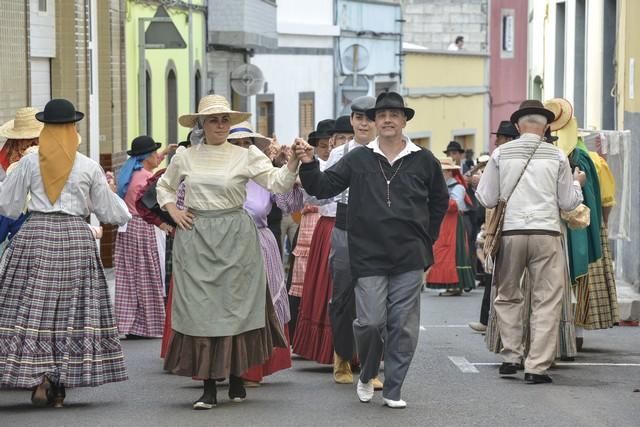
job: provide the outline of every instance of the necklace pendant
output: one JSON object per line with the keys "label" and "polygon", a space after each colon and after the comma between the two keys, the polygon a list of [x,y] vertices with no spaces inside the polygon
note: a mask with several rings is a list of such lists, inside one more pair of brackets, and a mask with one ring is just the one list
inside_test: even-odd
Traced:
{"label": "necklace pendant", "polygon": [[391,205],[391,204],[390,200],[387,200],[387,204],[389,208]]}
{"label": "necklace pendant", "polygon": [[387,185],[390,185],[390,182],[392,181],[388,180],[386,181]]}

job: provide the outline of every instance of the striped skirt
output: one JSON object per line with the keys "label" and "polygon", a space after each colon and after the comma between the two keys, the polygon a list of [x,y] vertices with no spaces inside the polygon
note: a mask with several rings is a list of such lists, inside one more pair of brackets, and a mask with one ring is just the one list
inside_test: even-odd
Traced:
{"label": "striped skirt", "polygon": [[575,286],[576,298],[576,325],[588,329],[604,329],[613,327],[619,320],[616,286],[606,227],[601,226],[602,259],[590,264],[587,276],[578,279]]}
{"label": "striped skirt", "polygon": [[291,283],[289,294],[296,297],[302,296],[306,270],[307,266],[312,239],[317,223],[320,218],[320,214],[316,212],[311,212],[303,214],[300,225],[296,245],[292,253],[295,257]]}
{"label": "striped skirt", "polygon": [[163,327],[165,314],[164,297],[164,284],[162,280],[155,231],[153,226],[144,221],[135,215],[127,225],[126,231],[117,233],[115,252],[116,291],[115,306],[119,332],[123,334],[130,334],[145,337],[161,337],[163,333]]}
{"label": "striped skirt", "polygon": [[127,374],[114,316],[110,302],[106,280],[95,240],[86,222],[81,218],[58,213],[49,214],[33,213],[12,241],[0,264],[0,388],[31,388],[40,384],[45,377],[69,387],[97,386],[102,384],[126,380]]}

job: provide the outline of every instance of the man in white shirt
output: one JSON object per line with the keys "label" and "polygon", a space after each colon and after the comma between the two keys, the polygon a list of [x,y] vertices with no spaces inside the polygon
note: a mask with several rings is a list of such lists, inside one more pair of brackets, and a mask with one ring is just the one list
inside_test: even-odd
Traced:
{"label": "man in white shirt", "polygon": [[[542,140],[548,125],[555,116],[537,100],[526,100],[511,117],[511,121],[518,129],[521,137],[495,149],[480,180],[476,194],[478,201],[487,208],[496,208],[499,198],[507,199],[502,235],[494,273],[497,290],[495,309],[503,347],[501,354],[505,360],[499,371],[501,376],[515,376],[524,356],[522,312],[531,310],[530,329],[530,350],[524,362],[526,382],[530,384],[551,383],[552,379],[546,373],[554,358],[562,307],[563,285],[567,272],[561,234],[560,210],[571,211],[582,202],[581,186],[585,180],[585,174],[577,169],[572,176],[568,159],[560,149]],[[532,287],[531,307],[525,307],[520,282],[526,268]]]}

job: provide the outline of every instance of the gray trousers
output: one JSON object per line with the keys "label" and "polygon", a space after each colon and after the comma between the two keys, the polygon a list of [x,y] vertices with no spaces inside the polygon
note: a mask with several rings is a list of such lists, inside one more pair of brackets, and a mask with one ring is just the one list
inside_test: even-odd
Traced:
{"label": "gray trousers", "polygon": [[347,231],[334,227],[332,234],[331,248],[329,258],[333,284],[332,295],[329,305],[329,311],[335,352],[343,359],[350,360],[354,357],[354,343],[353,322],[356,317],[354,288],[355,284],[351,271],[349,256]]}
{"label": "gray trousers", "polygon": [[361,364],[360,381],[367,382],[378,375],[381,359],[384,353],[384,382],[383,397],[398,401],[401,396],[401,389],[417,345],[420,319],[420,293],[423,275],[422,269],[391,276],[375,276],[358,278],[355,289],[357,318],[353,323],[357,349]]}

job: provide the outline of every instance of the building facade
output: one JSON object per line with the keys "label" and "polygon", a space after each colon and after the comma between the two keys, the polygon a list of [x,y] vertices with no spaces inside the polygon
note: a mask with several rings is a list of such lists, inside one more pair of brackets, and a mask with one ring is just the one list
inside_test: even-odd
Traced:
{"label": "building facade", "polygon": [[310,2],[303,2],[295,0],[278,0],[277,5],[277,48],[257,48],[250,62],[260,68],[264,77],[263,91],[251,97],[248,108],[253,114],[254,123],[258,131],[268,136],[276,135],[279,143],[290,144],[298,136],[306,137],[319,120],[334,117],[335,94],[334,77],[334,40],[341,32],[335,21],[334,0],[321,0]]}
{"label": "building facade", "polygon": [[489,100],[488,75],[489,55],[482,53],[466,53],[432,50],[413,44],[405,44],[404,55],[404,93],[408,106],[416,111],[414,119],[407,123],[406,134],[416,143],[431,150],[438,157],[445,157],[444,152],[449,141],[456,140],[467,150],[473,150],[476,156],[487,149],[489,132]]}

